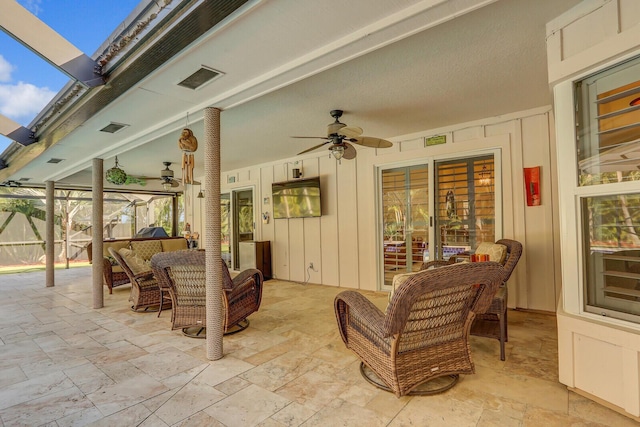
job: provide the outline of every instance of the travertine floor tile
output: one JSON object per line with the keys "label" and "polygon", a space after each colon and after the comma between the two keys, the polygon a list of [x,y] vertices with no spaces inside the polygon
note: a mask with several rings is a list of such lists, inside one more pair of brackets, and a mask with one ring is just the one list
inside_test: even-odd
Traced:
{"label": "travertine floor tile", "polygon": [[376,412],[350,403],[339,399],[335,399],[302,424],[300,425],[305,427],[326,426],[336,426],[340,425],[358,427],[372,427],[389,425],[389,419],[384,417]]}
{"label": "travertine floor tile", "polygon": [[[224,337],[224,357],[217,361],[206,360],[205,341],[187,338],[179,330],[171,331],[170,310],[157,319],[156,313],[134,313],[130,309],[128,286],[116,288],[111,296],[105,292],[105,308],[97,310],[92,309],[91,269],[56,270],[58,286],[44,288],[44,272],[0,276],[0,411],[0,426],[35,425],[50,427],[83,426],[260,426],[264,427],[345,425],[350,426],[540,426],[635,426],[636,422],[567,390],[557,379],[557,337],[555,316],[509,310],[509,338],[506,362],[500,362],[498,340],[470,337],[476,375],[463,376],[457,386],[442,395],[397,397],[369,385],[359,374],[359,359],[342,344],[336,324],[332,300],[343,289],[275,280],[266,282],[261,309],[250,317],[251,326],[240,334]],[[385,293],[363,292],[382,311],[388,302]]]}
{"label": "travertine floor tile", "polygon": [[290,403],[290,400],[255,385],[251,385],[235,394],[224,399],[204,410],[208,414],[228,427],[235,427],[254,426],[265,420],[285,407]]}

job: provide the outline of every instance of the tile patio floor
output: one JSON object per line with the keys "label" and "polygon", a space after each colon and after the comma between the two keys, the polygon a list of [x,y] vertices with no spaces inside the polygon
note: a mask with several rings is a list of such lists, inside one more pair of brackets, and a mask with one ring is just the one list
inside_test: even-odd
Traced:
{"label": "tile patio floor", "polygon": [[[255,426],[628,426],[637,423],[569,391],[557,381],[557,354],[555,316],[514,311],[509,312],[510,339],[505,363],[499,360],[498,340],[471,337],[477,374],[463,377],[451,391],[435,396],[397,398],[366,383],[359,374],[357,359],[341,344],[333,312],[333,298],[341,289],[273,280],[266,282],[260,311],[250,317],[251,325],[245,332],[223,338],[225,358],[214,362],[206,361],[204,341],[185,337],[178,331],[170,331],[170,311],[158,318],[155,313],[132,313],[128,307],[129,286],[115,288],[112,296],[105,292],[105,308],[92,310],[90,268],[56,270],[56,287],[44,288],[44,272],[0,275],[0,426]],[[367,296],[383,309],[387,294],[366,292]]]}

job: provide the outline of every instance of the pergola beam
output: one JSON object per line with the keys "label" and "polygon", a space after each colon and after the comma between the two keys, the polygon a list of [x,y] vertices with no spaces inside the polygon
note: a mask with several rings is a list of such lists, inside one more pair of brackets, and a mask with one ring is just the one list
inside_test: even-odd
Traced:
{"label": "pergola beam", "polygon": [[27,146],[36,142],[37,142],[34,132],[9,118],[1,114],[0,115],[0,134],[14,141],[23,146]]}
{"label": "pergola beam", "polygon": [[104,84],[104,79],[101,73],[101,68],[96,62],[81,51],[50,27],[14,0],[0,0],[0,28],[5,32],[73,79],[88,87],[96,87]]}

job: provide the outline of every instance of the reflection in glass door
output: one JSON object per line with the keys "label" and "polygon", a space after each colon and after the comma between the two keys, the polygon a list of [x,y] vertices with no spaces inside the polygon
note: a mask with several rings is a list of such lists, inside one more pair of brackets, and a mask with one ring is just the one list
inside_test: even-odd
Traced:
{"label": "reflection in glass door", "polygon": [[428,170],[427,164],[383,170],[382,177],[383,260],[384,264],[384,284],[390,286],[394,275],[419,270],[424,258],[428,256],[429,219]]}
{"label": "reflection in glass door", "polygon": [[239,243],[241,242],[254,240],[254,218],[253,193],[253,189],[243,189],[245,190],[232,191],[233,209],[233,239],[234,269],[238,270],[240,266],[239,251]]}
{"label": "reflection in glass door", "polygon": [[435,221],[436,259],[448,259],[453,255],[469,251],[483,241],[495,242],[495,232],[494,155],[442,161],[435,161]]}
{"label": "reflection in glass door", "polygon": [[232,258],[230,240],[230,211],[231,206],[230,201],[230,193],[224,193],[220,195],[221,209],[221,255],[228,268],[231,268],[231,264]]}

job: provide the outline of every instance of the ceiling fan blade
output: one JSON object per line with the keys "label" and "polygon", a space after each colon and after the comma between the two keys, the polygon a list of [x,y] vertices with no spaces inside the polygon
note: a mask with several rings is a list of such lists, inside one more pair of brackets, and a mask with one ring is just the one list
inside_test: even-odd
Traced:
{"label": "ceiling fan blade", "polygon": [[365,137],[361,137],[353,138],[349,139],[349,142],[368,147],[375,148],[388,148],[394,146],[391,142],[380,138],[374,137],[369,137],[363,136]]}
{"label": "ceiling fan blade", "polygon": [[345,126],[338,131],[338,133],[345,136],[349,138],[356,138],[360,136],[363,132],[363,129],[359,127],[355,126]]}
{"label": "ceiling fan blade", "polygon": [[323,137],[307,136],[291,136],[291,138],[306,139],[327,139],[327,137]]}
{"label": "ceiling fan blade", "polygon": [[315,146],[305,150],[297,154],[298,155],[299,155],[312,151],[325,145],[326,144],[330,143],[330,141],[325,141],[327,142],[324,142]]}
{"label": "ceiling fan blade", "polygon": [[357,154],[357,150],[350,144],[346,142],[344,142],[344,147],[345,149],[342,158],[344,159],[351,160],[355,158]]}

